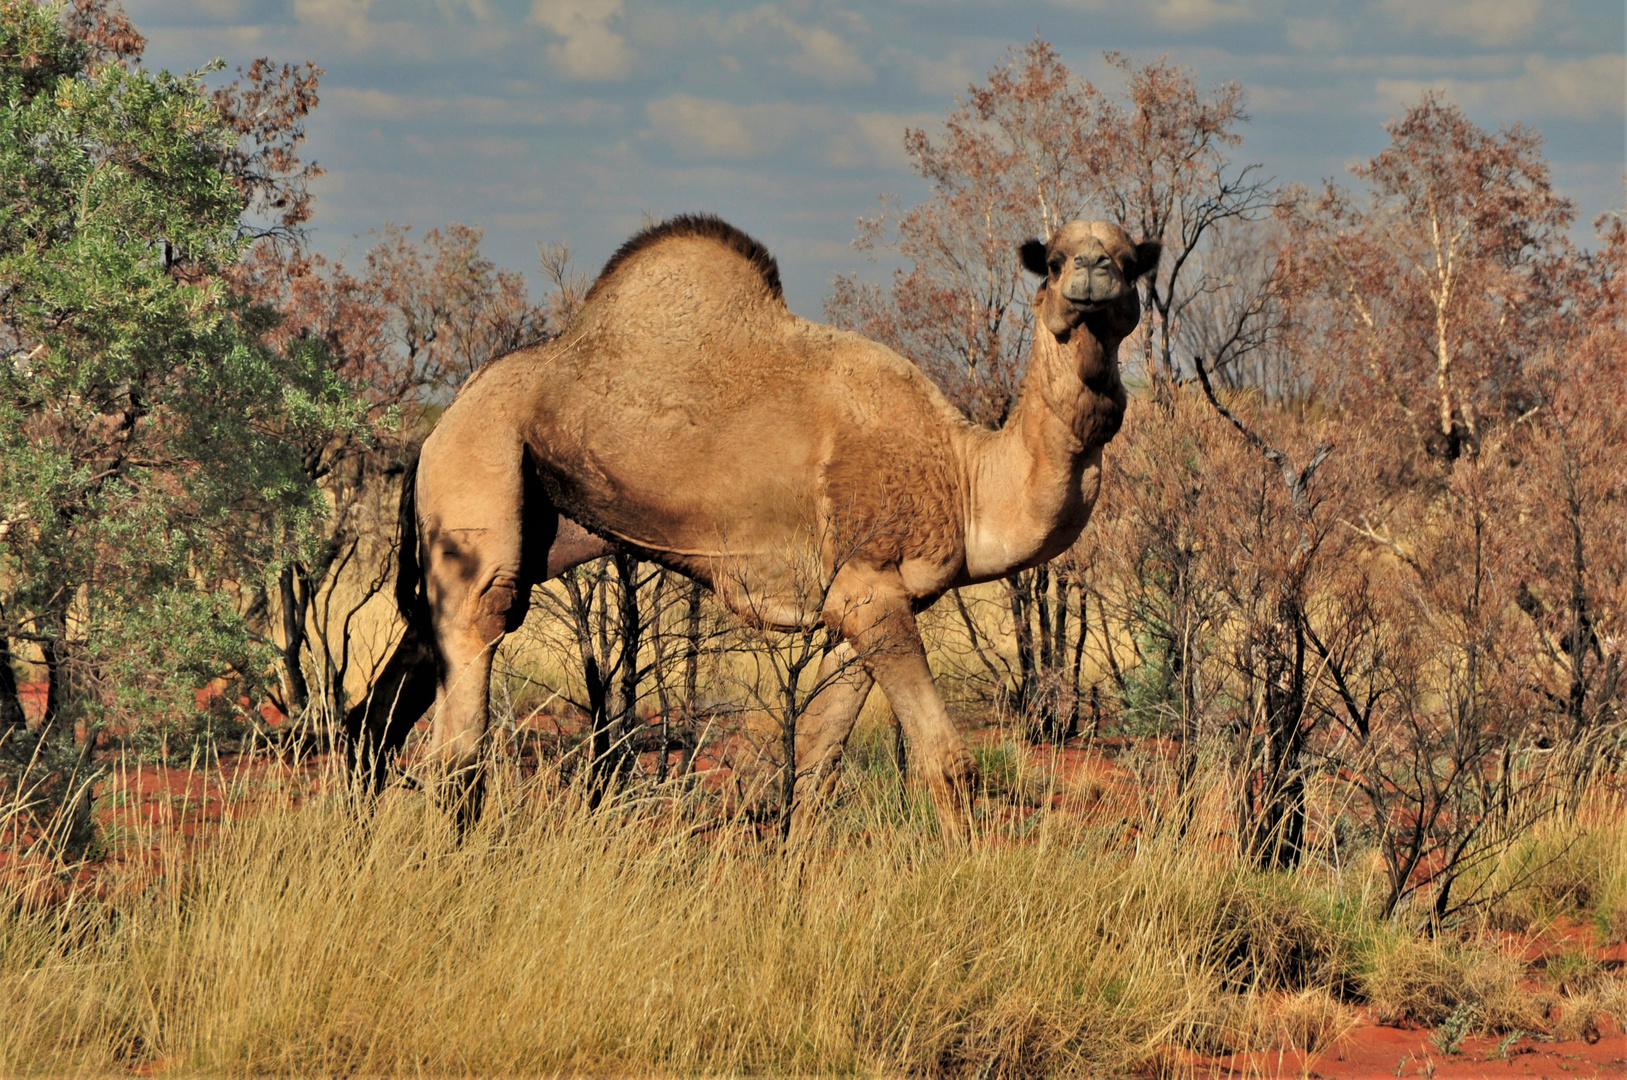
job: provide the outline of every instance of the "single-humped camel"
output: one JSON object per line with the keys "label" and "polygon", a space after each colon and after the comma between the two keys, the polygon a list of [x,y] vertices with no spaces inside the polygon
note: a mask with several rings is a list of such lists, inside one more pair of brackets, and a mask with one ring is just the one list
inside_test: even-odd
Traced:
{"label": "single-humped camel", "polygon": [[[844,744],[873,681],[885,690],[947,835],[965,835],[977,768],[935,689],[914,617],[950,588],[986,581],[1046,562],[1075,543],[1099,493],[1102,448],[1117,433],[1125,406],[1116,350],[1140,319],[1136,279],[1156,266],[1159,244],[1134,242],[1113,223],[1076,221],[1021,247],[1022,265],[1043,279],[1034,298],[1033,346],[1018,404],[998,432],[970,423],[912,363],[872,340],[796,317],[784,303],[776,262],[759,243],[713,216],[681,216],[635,235],[611,258],[559,338],[494,360],[470,378],[430,434],[403,488],[398,603],[409,629],[369,697],[346,718],[350,746],[374,785],[414,722],[434,705],[429,761],[453,793],[464,825],[478,812],[480,758],[494,649],[525,617],[532,587],[587,559],[621,548],[708,584],[737,614],[769,628],[832,626],[842,641],[821,662],[822,689],[799,720],[793,833],[805,830],[810,808],[833,788]],[[797,579],[811,560],[828,576],[818,590]]]}

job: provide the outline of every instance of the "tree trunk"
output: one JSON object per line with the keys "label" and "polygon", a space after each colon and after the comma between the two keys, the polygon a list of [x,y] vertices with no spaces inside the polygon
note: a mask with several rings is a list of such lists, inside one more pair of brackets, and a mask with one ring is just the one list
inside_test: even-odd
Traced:
{"label": "tree trunk", "polygon": [[296,564],[290,563],[282,567],[279,577],[279,590],[281,603],[284,641],[282,652],[283,678],[285,686],[285,702],[291,720],[301,716],[309,705],[309,688],[303,671],[302,662],[306,633],[306,622],[309,594],[301,595],[301,576]]}
{"label": "tree trunk", "polygon": [[1189,564],[1183,563],[1177,571],[1170,601],[1173,611],[1168,645],[1170,662],[1179,697],[1177,773],[1177,795],[1186,796],[1196,775],[1200,720],[1197,698],[1194,639],[1196,635],[1195,619],[1190,594]]}
{"label": "tree trunk", "polygon": [[1053,618],[1051,637],[1053,643],[1052,650],[1051,666],[1059,672],[1063,669],[1067,653],[1069,618],[1069,602],[1073,584],[1071,577],[1064,568],[1059,567],[1052,576],[1055,584],[1055,600],[1052,608]]}
{"label": "tree trunk", "polygon": [[794,803],[797,767],[796,750],[797,723],[800,711],[799,688],[801,665],[792,663],[783,674],[781,710],[782,764],[778,831],[781,845],[788,843]]}
{"label": "tree trunk", "polygon": [[1051,622],[1050,592],[1052,576],[1044,564],[1033,570],[1033,595],[1038,634],[1038,642],[1036,670],[1043,674],[1049,674],[1055,667],[1053,628]]}
{"label": "tree trunk", "polygon": [[[1087,594],[1081,585],[1075,589],[1079,606],[1069,686],[1070,692],[1069,720],[1063,741],[1073,738],[1077,734],[1081,709],[1081,696],[1082,660],[1088,632],[1087,609]],[[1096,691],[1093,685],[1092,690],[1093,708],[1096,700]]]}
{"label": "tree trunk", "polygon": [[607,709],[608,679],[602,669],[595,643],[595,615],[599,615],[602,630],[603,612],[595,610],[602,595],[604,572],[601,563],[592,579],[585,583],[569,573],[562,579],[570,600],[569,610],[581,659],[584,685],[587,699],[587,756],[589,801],[590,807],[597,808],[609,786],[606,766],[611,744],[610,724]]}
{"label": "tree trunk", "polygon": [[66,620],[60,613],[50,612],[40,621],[44,633],[40,646],[47,675],[47,692],[41,727],[43,731],[48,731],[66,711],[68,691],[67,648],[63,640],[66,629]]}
{"label": "tree trunk", "polygon": [[1028,574],[1020,572],[1007,576],[1008,594],[1015,634],[1018,665],[1018,682],[1011,694],[1011,704],[1016,711],[1026,714],[1033,685],[1035,661],[1030,619],[1031,597],[1031,580]]}
{"label": "tree trunk", "polygon": [[632,742],[638,727],[637,706],[640,677],[639,658],[643,628],[638,595],[639,561],[631,555],[619,554],[614,557],[618,581],[618,637],[619,655],[614,669],[619,677],[616,698],[610,711],[616,746],[613,756],[616,774],[626,772],[636,759]]}
{"label": "tree trunk", "polygon": [[907,743],[903,726],[898,720],[895,713],[892,717],[893,754],[895,767],[899,778],[900,789],[902,792],[907,778],[908,760]]}
{"label": "tree trunk", "polygon": [[583,642],[583,670],[589,708],[589,806],[595,809],[599,806],[609,786],[609,755],[611,743],[611,732],[606,706],[607,681],[603,676],[589,639]]}
{"label": "tree trunk", "polygon": [[1303,771],[1301,767],[1305,697],[1304,669],[1305,643],[1302,612],[1296,596],[1282,599],[1273,641],[1267,644],[1265,695],[1265,733],[1260,796],[1248,846],[1253,859],[1261,869],[1291,869],[1302,856],[1305,828],[1305,800]]}
{"label": "tree trunk", "polygon": [[1007,694],[1006,675],[985,650],[982,641],[983,636],[970,614],[960,590],[956,588],[951,590],[956,607],[975,654],[989,674],[994,692],[997,696]]}
{"label": "tree trunk", "polygon": [[656,783],[664,783],[668,775],[668,756],[671,748],[670,737],[671,701],[667,684],[666,655],[667,636],[662,625],[664,595],[670,572],[664,569],[656,574],[652,599],[652,674],[659,713],[659,746],[656,764]]}
{"label": "tree trunk", "polygon": [[698,667],[701,648],[701,624],[703,588],[699,582],[691,581],[686,602],[683,703],[683,721],[686,731],[679,772],[680,777],[686,775],[693,770],[699,735],[697,724],[698,702]]}
{"label": "tree trunk", "polygon": [[21,703],[19,689],[16,681],[9,635],[0,624],[0,733],[24,727],[26,719]]}

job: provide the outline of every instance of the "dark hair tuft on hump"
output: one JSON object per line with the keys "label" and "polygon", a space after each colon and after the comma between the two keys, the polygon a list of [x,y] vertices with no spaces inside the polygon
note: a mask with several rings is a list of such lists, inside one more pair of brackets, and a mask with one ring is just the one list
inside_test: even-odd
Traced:
{"label": "dark hair tuft on hump", "polygon": [[772,297],[783,302],[783,289],[776,260],[764,245],[739,229],[713,214],[680,214],[641,231],[630,238],[611,256],[590,288],[584,300],[591,299],[613,272],[644,250],[666,239],[694,237],[713,240],[732,250],[752,265],[759,274]]}

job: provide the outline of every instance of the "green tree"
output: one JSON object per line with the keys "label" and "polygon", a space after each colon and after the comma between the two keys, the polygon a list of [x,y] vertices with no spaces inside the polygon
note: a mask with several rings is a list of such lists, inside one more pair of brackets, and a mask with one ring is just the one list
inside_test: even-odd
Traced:
{"label": "green tree", "polygon": [[320,341],[274,350],[260,340],[276,317],[235,294],[225,275],[260,231],[244,223],[263,191],[242,181],[243,137],[196,74],[152,73],[133,62],[142,41],[118,15],[124,36],[84,33],[85,5],[64,11],[29,0],[0,0],[0,416],[0,719],[15,743],[24,743],[11,668],[14,657],[42,664],[47,680],[44,738],[79,725],[81,763],[105,724],[127,731],[192,723],[208,713],[196,690],[216,680],[228,681],[214,708],[229,708],[265,668],[241,600],[309,536],[308,523],[324,509],[295,448],[315,432],[354,424],[355,405]]}

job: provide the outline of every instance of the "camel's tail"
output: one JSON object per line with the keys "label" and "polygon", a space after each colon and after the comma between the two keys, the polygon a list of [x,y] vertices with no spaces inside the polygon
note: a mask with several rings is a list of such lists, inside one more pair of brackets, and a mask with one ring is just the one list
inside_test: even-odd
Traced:
{"label": "camel's tail", "polygon": [[414,454],[404,469],[398,515],[399,554],[395,594],[398,611],[409,626],[427,616],[427,601],[418,553],[418,535],[416,512],[416,476],[422,451]]}
{"label": "camel's tail", "polygon": [[348,764],[352,776],[374,793],[383,786],[389,761],[419,718],[434,704],[440,664],[418,550],[418,530],[416,512],[416,476],[420,457],[415,454],[405,469],[398,519],[399,542],[398,569],[395,591],[397,607],[406,625],[402,638],[380,672],[367,696],[348,711],[344,724]]}

